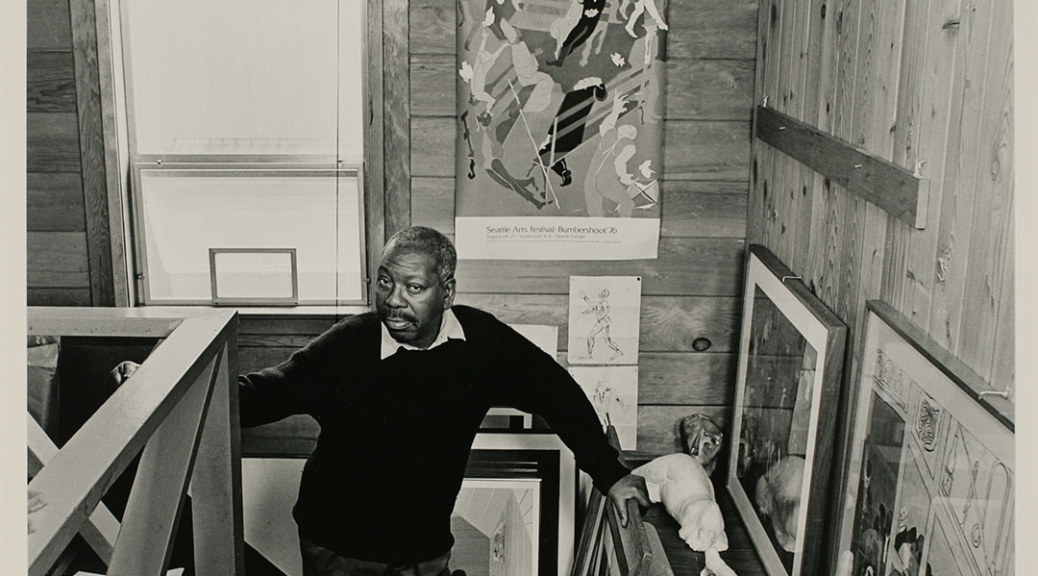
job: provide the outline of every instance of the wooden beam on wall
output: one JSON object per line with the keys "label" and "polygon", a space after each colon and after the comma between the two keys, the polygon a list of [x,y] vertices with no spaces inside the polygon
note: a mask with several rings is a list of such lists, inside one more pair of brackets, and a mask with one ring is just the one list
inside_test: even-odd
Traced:
{"label": "wooden beam on wall", "polygon": [[114,298],[105,154],[105,150],[97,53],[97,39],[94,0],[71,0],[70,7],[72,30],[80,147],[80,159],[86,220],[91,296],[93,306],[114,306]]}
{"label": "wooden beam on wall", "polygon": [[104,145],[105,174],[107,186],[108,223],[113,299],[115,306],[126,307],[131,306],[129,289],[130,273],[127,264],[128,251],[125,240],[124,199],[128,197],[126,190],[129,174],[122,173],[119,142],[119,127],[117,117],[116,79],[118,75],[115,68],[112,26],[110,0],[95,0],[96,33],[97,39],[97,61],[100,95],[101,120]]}
{"label": "wooden beam on wall", "polygon": [[386,236],[390,235],[410,225],[410,180],[411,176],[410,159],[411,152],[410,119],[409,0],[385,0],[383,4],[383,21],[390,24],[383,26],[383,66],[385,145],[384,163],[385,185],[385,216]]}
{"label": "wooden beam on wall", "polygon": [[920,229],[924,229],[928,195],[928,181],[917,177],[907,170],[863,151],[812,126],[770,109],[758,106],[755,136],[787,155],[812,168],[836,183],[878,205],[892,215]]}
{"label": "wooden beam on wall", "polygon": [[366,280],[369,303],[374,301],[374,283],[370,281],[378,265],[381,250],[385,240],[384,171],[383,76],[383,12],[380,0],[366,0],[366,40],[364,44],[365,76],[366,117],[364,124],[364,199],[367,263]]}

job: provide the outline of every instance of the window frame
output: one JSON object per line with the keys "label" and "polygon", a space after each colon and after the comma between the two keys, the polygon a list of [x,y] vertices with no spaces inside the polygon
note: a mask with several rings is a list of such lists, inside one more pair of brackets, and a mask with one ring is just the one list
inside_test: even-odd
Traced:
{"label": "window frame", "polygon": [[[359,200],[361,300],[334,299],[302,303],[291,307],[302,313],[310,313],[313,309],[370,307],[374,301],[374,289],[371,277],[378,264],[377,256],[384,243],[384,154],[383,99],[382,8],[380,0],[364,0],[361,8],[364,36],[361,43],[363,155],[362,162],[348,163],[344,154],[205,154],[138,154],[133,87],[133,72],[128,23],[128,4],[138,0],[113,0],[117,5],[119,32],[116,45],[122,52],[121,74],[116,76],[123,82],[125,97],[121,112],[125,119],[129,165],[129,189],[124,196],[129,205],[126,215],[131,221],[127,227],[128,252],[132,255],[127,259],[130,306],[218,306],[215,301],[181,300],[156,300],[151,298],[144,275],[147,269],[141,179],[141,170],[198,168],[234,171],[292,170],[300,174],[308,172],[321,173],[333,172],[358,178]],[[340,9],[338,27],[341,32],[348,14]],[[336,127],[337,138],[341,139],[344,129],[340,121]],[[334,0],[339,7],[355,0]],[[344,78],[340,76],[338,83],[341,91]],[[235,304],[247,308],[253,305]]]}

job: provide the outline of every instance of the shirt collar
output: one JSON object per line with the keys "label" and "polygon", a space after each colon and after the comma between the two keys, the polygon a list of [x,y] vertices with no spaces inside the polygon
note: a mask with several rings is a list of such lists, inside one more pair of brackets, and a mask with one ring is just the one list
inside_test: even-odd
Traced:
{"label": "shirt collar", "polygon": [[[443,314],[439,332],[435,340],[425,350],[431,349],[445,343],[450,339],[465,340],[465,334],[452,309],[447,309]],[[401,348],[408,350],[424,350],[405,343],[399,342],[392,337],[384,323],[380,322],[381,332],[381,338],[380,359],[385,359],[394,354]]]}

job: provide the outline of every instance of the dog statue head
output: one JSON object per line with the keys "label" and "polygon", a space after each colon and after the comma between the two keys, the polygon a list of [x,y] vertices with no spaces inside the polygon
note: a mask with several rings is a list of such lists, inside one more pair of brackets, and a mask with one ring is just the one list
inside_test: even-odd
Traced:
{"label": "dog statue head", "polygon": [[716,458],[723,444],[724,435],[720,428],[709,416],[702,414],[693,414],[682,419],[680,426],[680,434],[685,452],[697,460],[704,468],[711,475],[716,467]]}

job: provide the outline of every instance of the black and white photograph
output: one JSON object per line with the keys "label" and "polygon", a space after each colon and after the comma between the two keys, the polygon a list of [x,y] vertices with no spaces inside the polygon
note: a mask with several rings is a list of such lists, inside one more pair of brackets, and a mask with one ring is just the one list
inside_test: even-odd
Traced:
{"label": "black and white photograph", "polygon": [[31,576],[1009,576],[1027,573],[1028,481],[1028,403],[1032,328],[1038,284],[1027,265],[1031,177],[1027,153],[1037,149],[1029,74],[1038,4],[1009,0],[17,0],[0,9],[0,112],[5,324],[10,416],[4,571]]}

